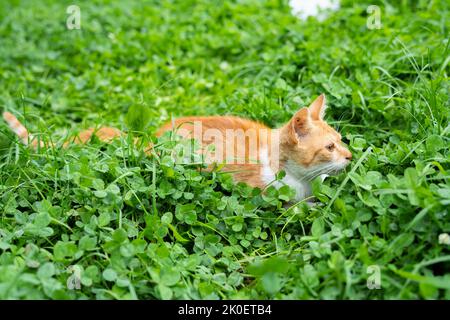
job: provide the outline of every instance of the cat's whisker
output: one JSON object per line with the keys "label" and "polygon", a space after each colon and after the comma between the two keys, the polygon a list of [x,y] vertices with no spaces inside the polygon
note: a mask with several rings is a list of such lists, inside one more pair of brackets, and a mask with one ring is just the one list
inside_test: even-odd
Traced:
{"label": "cat's whisker", "polygon": [[317,169],[311,172],[307,175],[306,174],[305,180],[310,181],[314,179],[316,177],[320,175],[323,169],[324,168],[319,168],[321,169]]}
{"label": "cat's whisker", "polygon": [[334,166],[333,164],[329,164],[324,167],[316,168],[306,174],[303,178],[306,181],[310,181],[314,179],[322,174],[326,174],[332,171]]}

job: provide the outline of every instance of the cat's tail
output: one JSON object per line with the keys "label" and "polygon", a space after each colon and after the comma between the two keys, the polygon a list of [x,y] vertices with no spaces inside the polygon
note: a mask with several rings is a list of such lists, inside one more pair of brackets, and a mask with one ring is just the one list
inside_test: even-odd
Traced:
{"label": "cat's tail", "polygon": [[9,127],[19,138],[25,145],[30,145],[35,148],[38,144],[37,140],[32,137],[29,133],[27,129],[14,115],[9,112],[3,112],[3,119],[5,120]]}
{"label": "cat's tail", "polygon": [[[55,145],[50,141],[45,142],[37,139],[31,135],[27,129],[14,115],[9,112],[3,112],[3,117],[6,122],[11,130],[18,136],[24,145],[30,146],[37,150],[38,144],[41,148],[48,146],[54,147]],[[109,142],[123,134],[121,131],[115,128],[107,127],[101,127],[96,129],[94,128],[90,128],[81,132],[74,137],[66,141],[63,145],[63,147],[67,147],[71,143],[79,144],[83,144],[90,140],[93,135],[94,135],[102,141]]]}

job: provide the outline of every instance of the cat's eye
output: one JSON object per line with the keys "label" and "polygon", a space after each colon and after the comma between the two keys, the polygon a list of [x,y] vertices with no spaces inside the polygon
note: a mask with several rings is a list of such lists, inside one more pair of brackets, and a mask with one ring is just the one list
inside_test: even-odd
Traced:
{"label": "cat's eye", "polygon": [[327,145],[326,148],[327,150],[331,152],[332,151],[334,150],[335,146],[335,144],[333,143],[331,143]]}

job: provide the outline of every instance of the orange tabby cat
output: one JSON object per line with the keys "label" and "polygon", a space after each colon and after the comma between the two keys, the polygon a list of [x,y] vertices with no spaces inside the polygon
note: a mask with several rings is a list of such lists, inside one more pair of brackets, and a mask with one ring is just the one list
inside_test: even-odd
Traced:
{"label": "orange tabby cat", "polygon": [[[235,181],[243,181],[250,185],[262,188],[273,182],[276,188],[286,184],[296,190],[296,200],[300,201],[311,196],[310,181],[319,176],[338,173],[348,165],[352,157],[351,152],[341,144],[341,135],[328,125],[323,119],[325,108],[325,97],[322,93],[308,108],[301,108],[283,127],[276,129],[271,129],[258,122],[231,116],[184,117],[162,126],[157,132],[157,136],[161,136],[164,132],[176,129],[177,134],[187,138],[194,138],[200,141],[208,163],[224,163],[223,170],[232,172]],[[86,143],[94,134],[103,141],[109,141],[123,134],[117,128],[103,127],[97,130],[91,129],[82,132],[72,140],[65,143]],[[9,126],[26,145],[30,143],[33,147],[37,147],[37,140],[32,138],[25,127],[10,112],[4,112],[3,116]],[[282,180],[274,182],[276,173],[283,169],[286,174]],[[209,145],[214,145],[215,149],[211,151]]]}

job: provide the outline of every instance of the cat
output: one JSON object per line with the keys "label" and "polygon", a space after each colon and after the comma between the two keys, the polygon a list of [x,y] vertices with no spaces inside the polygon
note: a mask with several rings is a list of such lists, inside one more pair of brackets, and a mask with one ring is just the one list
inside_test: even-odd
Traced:
{"label": "cat", "polygon": [[[351,161],[352,153],[341,143],[341,135],[323,120],[326,108],[326,99],[324,93],[313,101],[310,106],[301,108],[286,124],[279,128],[272,129],[259,122],[233,116],[211,116],[199,117],[195,116],[179,118],[160,127],[155,134],[159,137],[168,131],[174,131],[179,135],[185,138],[194,138],[200,142],[202,149],[198,151],[204,154],[208,164],[223,163],[223,171],[231,172],[235,182],[244,182],[253,187],[258,187],[262,189],[271,184],[278,188],[286,184],[296,191],[295,200],[300,201],[311,197],[311,181],[318,176],[324,177],[341,172]],[[86,143],[94,135],[106,143],[125,134],[117,129],[109,127],[102,127],[97,130],[91,128],[82,132],[63,144],[66,146],[71,143]],[[15,116],[8,112],[4,112],[3,117],[9,126],[25,145],[29,144],[35,149],[38,145],[37,139],[33,138]],[[285,176],[280,180],[275,179],[277,173],[281,170],[285,171]],[[215,148],[212,152],[210,147],[212,144]],[[42,148],[45,145],[40,141]]]}

